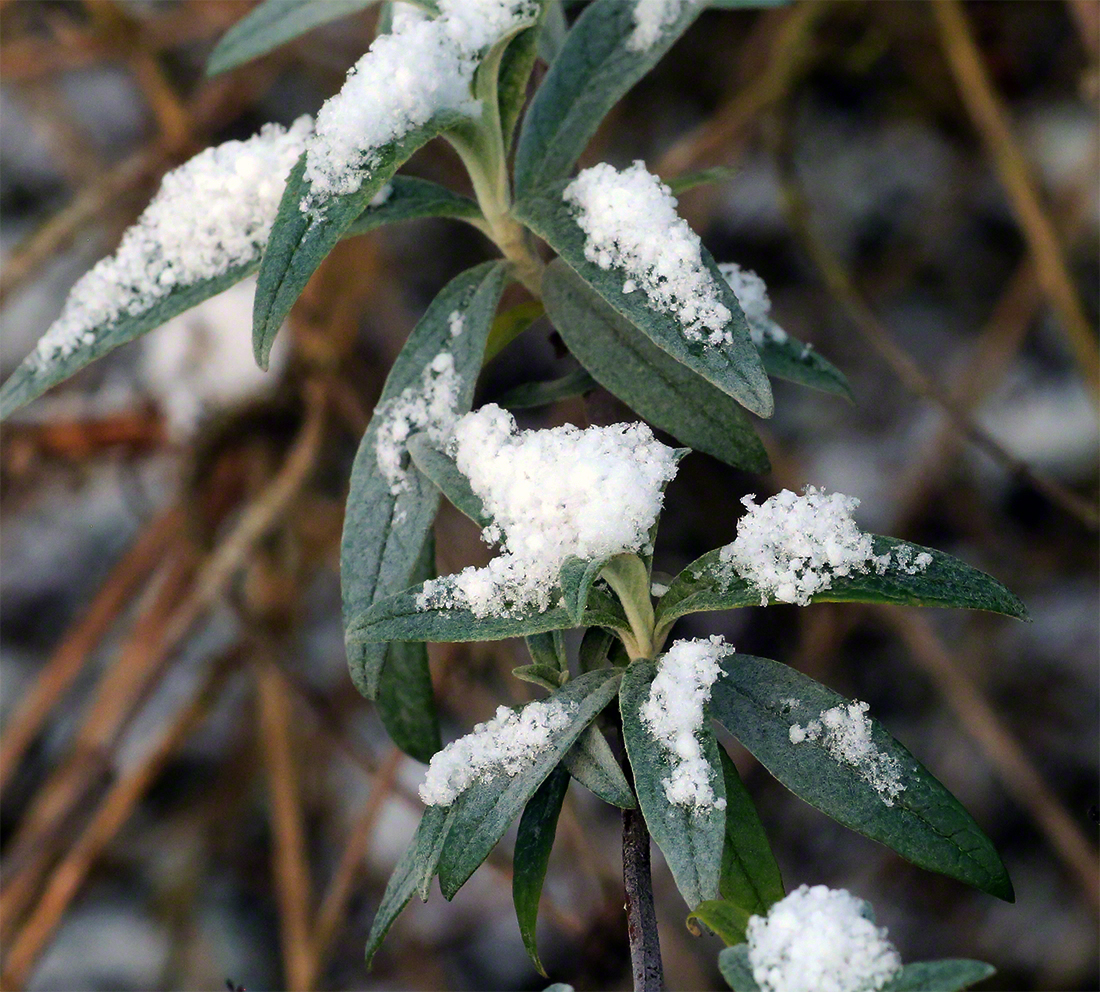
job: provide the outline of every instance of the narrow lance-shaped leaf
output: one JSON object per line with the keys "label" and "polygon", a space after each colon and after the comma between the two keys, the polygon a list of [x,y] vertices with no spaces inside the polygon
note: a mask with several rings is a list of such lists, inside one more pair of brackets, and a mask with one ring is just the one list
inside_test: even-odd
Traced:
{"label": "narrow lance-shaped leaf", "polygon": [[537,54],[538,40],[550,5],[543,0],[540,4],[539,20],[536,24],[522,31],[508,44],[501,57],[498,75],[497,94],[503,146],[506,155],[510,151],[516,125],[526,100],[528,84]]}
{"label": "narrow lance-shaped leaf", "polygon": [[841,371],[810,346],[785,333],[783,340],[767,339],[757,346],[764,367],[769,375],[852,400],[852,394],[847,379]]}
{"label": "narrow lance-shaped leaf", "polygon": [[[375,415],[362,440],[354,462],[345,517],[341,553],[341,579],[349,663],[356,686],[372,699],[376,695],[385,646],[368,646],[351,635],[352,622],[372,603],[406,587],[411,569],[422,550],[438,506],[439,492],[411,463],[402,469],[402,478],[392,480],[382,473],[378,460],[379,434],[388,416],[401,415],[401,400],[421,394],[433,363],[443,353],[450,354],[455,378],[455,415],[469,410],[489,327],[504,284],[505,266],[491,261],[457,276],[440,292],[410,336],[389,375]],[[457,312],[462,317],[462,334],[452,335],[452,318]]]}
{"label": "narrow lance-shaped leaf", "polygon": [[[834,577],[829,588],[812,596],[811,602],[855,602],[976,609],[999,613],[1019,619],[1028,619],[1027,611],[1019,599],[994,578],[943,552],[888,537],[873,536],[873,554],[877,557],[890,555],[892,560],[881,575],[872,567],[865,572]],[[656,611],[659,635],[666,633],[676,619],[689,613],[760,605],[761,591],[736,573],[731,564],[722,563],[722,549],[716,549],[689,564],[675,579],[659,603]],[[914,563],[922,553],[932,560],[920,569]],[[769,606],[779,603],[774,597],[768,597]],[[897,564],[902,558],[906,567]]]}
{"label": "narrow lance-shaped leaf", "polygon": [[904,966],[899,973],[884,986],[883,992],[960,992],[993,975],[997,970],[990,965],[979,961],[961,959],[947,959],[943,960],[912,963]]}
{"label": "narrow lance-shaped leaf", "polygon": [[615,638],[611,631],[598,627],[592,627],[585,630],[578,652],[578,660],[581,672],[587,671],[600,667],[607,661],[610,649]]}
{"label": "narrow lance-shaped leaf", "polygon": [[485,222],[477,203],[434,182],[407,176],[394,176],[389,182],[389,189],[381,203],[373,205],[369,204],[344,232],[344,238],[361,235],[388,224],[431,217],[438,217],[462,220],[480,228]]}
{"label": "narrow lance-shaped leaf", "polygon": [[635,808],[637,804],[633,793],[604,736],[594,723],[588,727],[563,759],[563,763],[570,773],[579,783],[609,804],[625,809]]}
{"label": "narrow lance-shaped leaf", "polygon": [[458,510],[483,529],[491,525],[492,519],[485,511],[480,497],[474,493],[467,478],[458,468],[453,459],[438,447],[427,434],[418,434],[409,439],[408,449],[413,465],[439,489]]}
{"label": "narrow lance-shaped leaf", "polygon": [[[886,845],[916,865],[948,875],[1010,902],[1015,897],[1006,870],[990,841],[958,801],[896,740],[845,698],[782,663],[734,653],[722,660],[722,674],[712,687],[711,712],[787,788],[840,823]],[[850,730],[839,738],[827,728],[838,722]],[[853,737],[863,744],[850,744]]]}
{"label": "narrow lance-shaped leaf", "polygon": [[635,30],[634,5],[617,0],[597,0],[584,11],[566,35],[525,116],[516,153],[515,180],[516,197],[525,197],[535,188],[568,175],[606,114],[659,60],[699,15],[703,6],[693,2],[685,3],[675,20],[663,29],[653,45],[633,50],[628,43]]}
{"label": "narrow lance-shaped leaf", "polygon": [[651,835],[663,853],[681,894],[690,908],[718,895],[724,837],[724,785],[719,762],[717,741],[709,727],[703,726],[698,733],[704,757],[710,766],[715,803],[704,809],[682,806],[669,802],[663,782],[670,777],[672,765],[667,748],[651,734],[642,719],[640,710],[648,698],[651,684],[657,673],[656,663],[637,660],[626,669],[620,693],[620,704],[624,742],[633,773],[638,801]]}
{"label": "narrow lance-shaped leaf", "polygon": [[600,383],[584,368],[580,368],[554,380],[524,383],[511,389],[496,399],[497,405],[510,410],[526,409],[548,405],[565,399],[584,395],[599,387]]}
{"label": "narrow lance-shaped leaf", "polygon": [[450,899],[485,859],[527,802],[584,730],[615,697],[620,681],[619,672],[604,670],[577,677],[546,699],[570,708],[568,725],[552,732],[546,746],[535,755],[524,770],[515,775],[502,772],[466,790],[454,805],[454,822],[445,842],[439,863],[440,884],[444,896]]}
{"label": "narrow lance-shaped leaf", "polygon": [[[419,761],[427,763],[442,746],[426,644],[414,642],[393,642],[388,646],[387,657],[381,674],[376,705],[382,722],[394,743],[403,751]],[[429,533],[420,556],[409,577],[410,582],[423,582],[435,575],[435,552],[434,541]]]}
{"label": "narrow lance-shaped leaf", "polygon": [[584,615],[592,585],[611,558],[583,559],[570,555],[561,566],[559,577],[565,605],[575,625],[579,625]]}
{"label": "narrow lance-shaped leaf", "polygon": [[615,265],[605,269],[585,257],[586,235],[578,223],[573,206],[564,200],[562,194],[568,182],[562,181],[543,188],[515,204],[513,213],[551,246],[568,265],[607,303],[671,358],[690,369],[752,412],[767,418],[774,411],[771,389],[758,352],[752,342],[747,322],[735,295],[707,250],[700,245],[702,265],[710,277],[710,284],[715,297],[731,314],[723,330],[730,338],[729,343],[715,346],[687,339],[680,321],[672,314],[651,307],[643,291],[622,292],[624,285],[633,280]]}
{"label": "narrow lance-shaped leaf", "polygon": [[537,971],[546,978],[547,974],[538,955],[536,929],[540,896],[556,831],[557,823],[569,783],[569,773],[560,764],[550,774],[527,803],[520,820],[513,857],[513,899],[520,931],[525,947]]}
{"label": "narrow lance-shaped leaf", "polygon": [[563,262],[557,259],[545,270],[542,287],[548,314],[572,353],[600,384],[619,397],[647,421],[666,431],[691,448],[748,471],[767,472],[770,468],[767,454],[748,417],[734,399],[651,342],[642,332],[616,311]]}
{"label": "narrow lance-shaped leaf", "polygon": [[740,905],[724,900],[707,900],[698,904],[686,919],[686,924],[693,933],[699,934],[698,924],[702,924],[721,939],[728,947],[744,941],[748,922],[753,914]]}
{"label": "narrow lance-shaped leaf", "polygon": [[719,953],[718,966],[723,978],[734,992],[760,992],[760,988],[754,979],[748,955],[748,949],[746,944],[739,944],[732,947],[727,947]]}

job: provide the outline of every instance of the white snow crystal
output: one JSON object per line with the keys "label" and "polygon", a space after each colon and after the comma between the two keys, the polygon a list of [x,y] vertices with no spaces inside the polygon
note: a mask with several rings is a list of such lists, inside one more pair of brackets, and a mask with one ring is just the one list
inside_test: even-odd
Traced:
{"label": "white snow crystal", "polygon": [[635,0],[633,19],[636,27],[627,41],[627,48],[632,51],[646,51],[658,41],[662,32],[676,21],[685,5],[696,0]]}
{"label": "white snow crystal", "polygon": [[419,385],[407,387],[397,396],[379,405],[374,414],[379,423],[374,442],[377,464],[395,496],[409,488],[405,462],[408,437],[419,431],[426,431],[433,441],[440,443],[446,441],[454,421],[461,379],[455,367],[453,355],[442,350],[424,370]]}
{"label": "white snow crystal", "polygon": [[652,309],[671,315],[682,324],[685,337],[713,346],[728,345],[734,340],[727,328],[732,314],[722,302],[718,285],[702,261],[700,239],[676,212],[676,201],[668,187],[647,171],[642,161],[636,161],[632,167],[619,172],[606,162],[582,171],[563,191],[563,200],[579,209],[575,219],[586,235],[585,258],[605,270],[614,267],[624,273],[623,293],[643,290]]}
{"label": "white snow crystal", "polygon": [[593,559],[630,551],[648,551],[648,533],[663,503],[663,487],[676,474],[677,453],[654,439],[647,425],[639,423],[581,429],[568,425],[550,430],[518,432],[513,415],[492,404],[458,419],[450,443],[457,464],[495,524],[482,535],[488,541],[502,543],[502,553],[483,568],[473,568],[426,583],[418,601],[419,607],[468,608],[477,616],[518,614],[534,607],[541,612],[549,608],[561,566],[569,555]]}
{"label": "white snow crystal", "polygon": [[461,311],[455,310],[450,314],[448,319],[449,329],[452,338],[460,336],[463,332],[464,328],[464,316]]}
{"label": "white snow crystal", "polygon": [[377,37],[366,54],[351,68],[342,90],[323,105],[317,117],[316,137],[309,143],[305,176],[312,188],[302,207],[307,214],[328,197],[356,192],[377,162],[377,150],[424,125],[436,114],[449,110],[473,116],[478,106],[471,93],[471,83],[482,52],[499,38],[537,15],[535,0],[439,0],[440,15],[435,18],[404,14],[394,19],[392,32]]}
{"label": "white snow crystal", "polygon": [[284,190],[286,177],[302,152],[313,122],[302,116],[287,130],[275,124],[266,124],[259,134],[245,141],[231,141],[207,149],[163,177],[160,189],[135,224],[126,231],[116,252],[96,265],[76,283],[59,317],[39,341],[34,355],[40,367],[94,343],[96,329],[124,317],[144,312],[175,289],[221,275],[233,267],[254,261],[265,246]]}
{"label": "white snow crystal", "polygon": [[733,291],[746,317],[753,343],[758,348],[769,342],[781,344],[789,339],[787,333],[770,318],[771,302],[764,281],[755,272],[742,268],[735,263],[721,263],[717,266]]}
{"label": "white snow crystal", "polygon": [[[757,506],[753,494],[741,498],[748,511],[739,521],[736,540],[720,550],[720,577],[730,583],[735,573],[755,585],[761,591],[761,605],[766,605],[770,596],[781,602],[808,605],[812,596],[830,588],[834,578],[863,573],[873,568],[881,576],[891,565],[891,553],[874,555],[872,536],[861,531],[851,514],[861,501],[839,493],[829,495],[809,485],[800,496],[786,489]],[[932,562],[931,556],[923,552],[911,560],[912,548],[904,546],[896,550],[896,566],[906,574],[916,574]]]}
{"label": "white snow crystal", "polygon": [[425,779],[418,790],[424,805],[449,805],[474,782],[487,780],[501,772],[513,777],[529,767],[550,742],[551,735],[567,727],[577,703],[565,704],[559,701],[531,702],[517,712],[501,705],[492,720],[476,725],[472,732],[452,742],[432,757]]}
{"label": "white snow crystal", "polygon": [[867,716],[870,704],[856,700],[846,705],[841,705],[822,711],[817,719],[809,721],[805,727],[795,724],[789,728],[789,739],[794,745],[808,741],[819,742],[830,755],[838,761],[853,767],[862,778],[875,789],[887,806],[893,806],[897,798],[906,787],[901,780],[901,769],[897,759],[878,750],[872,739],[870,721]]}
{"label": "white snow crystal", "polygon": [[671,774],[661,782],[669,803],[700,811],[712,808],[724,809],[725,799],[716,799],[711,781],[711,768],[705,758],[697,735],[704,723],[704,707],[710,697],[712,685],[721,673],[720,660],[732,650],[719,635],[708,639],[678,640],[662,658],[648,695],[640,710],[641,719],[652,735],[663,744],[672,766]]}
{"label": "white snow crystal", "polygon": [[758,915],[751,917],[747,927],[748,955],[753,977],[763,992],[877,992],[902,968],[900,955],[889,941],[887,929],[878,927],[863,915],[864,903],[844,889],[833,890],[823,885],[812,886],[803,885],[770,908],[766,918]]}

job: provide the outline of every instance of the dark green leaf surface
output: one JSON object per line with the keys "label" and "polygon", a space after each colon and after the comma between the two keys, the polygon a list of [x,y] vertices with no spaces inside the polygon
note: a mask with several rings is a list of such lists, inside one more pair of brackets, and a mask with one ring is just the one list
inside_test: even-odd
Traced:
{"label": "dark green leaf surface", "polygon": [[[542,189],[516,204],[512,212],[551,246],[567,264],[613,308],[637,328],[659,349],[709,382],[752,412],[767,418],[774,411],[770,384],[750,335],[747,322],[735,295],[707,250],[701,247],[703,265],[710,273],[715,291],[732,315],[725,329],[732,337],[732,344],[713,347],[687,339],[678,320],[670,314],[651,308],[643,291],[639,289],[629,294],[621,291],[627,276],[618,267],[603,269],[585,258],[586,236],[576,220],[574,208],[561,198],[567,182],[559,182]],[[589,368],[598,379],[596,369]]]}
{"label": "dark green leaf surface", "polygon": [[373,957],[393,922],[418,890],[422,875],[427,871],[429,880],[433,876],[446,833],[445,826],[448,816],[447,808],[430,806],[425,812],[410,844],[399,861],[388,883],[374,918],[366,947],[366,965],[369,969]]}
{"label": "dark green leaf surface", "polygon": [[542,3],[540,11],[539,23],[522,31],[512,39],[504,51],[500,61],[497,86],[499,115],[504,149],[506,154],[510,151],[516,125],[526,100],[528,84],[537,53],[539,35],[548,4]]}
{"label": "dark green leaf surface", "polygon": [[902,970],[884,988],[883,992],[960,992],[995,974],[996,969],[990,965],[979,961],[960,959],[948,959],[939,961],[919,962],[903,966]]}
{"label": "dark green leaf surface", "polygon": [[616,695],[620,679],[619,673],[609,670],[587,673],[575,679],[547,698],[576,706],[566,727],[552,734],[548,746],[541,750],[527,769],[514,776],[502,773],[467,790],[454,804],[454,823],[447,836],[439,863],[440,884],[445,897],[450,899],[485,859],[527,802],[584,730]]}
{"label": "dark green leaf surface", "polygon": [[563,674],[560,670],[541,664],[534,664],[512,668],[512,675],[521,680],[538,685],[551,691],[558,689],[564,683]]}
{"label": "dark green leaf surface", "polygon": [[481,499],[473,491],[466,476],[462,474],[451,457],[434,446],[427,434],[418,434],[409,439],[408,446],[410,456],[417,469],[439,489],[457,509],[483,529],[493,522],[485,511]]}
{"label": "dark green leaf surface", "polygon": [[[341,578],[345,628],[373,602],[409,585],[411,571],[420,555],[438,507],[439,490],[410,463],[407,489],[395,496],[379,470],[375,450],[378,422],[373,419],[361,442],[353,465],[341,550]],[[488,330],[504,284],[505,268],[501,263],[489,262],[461,274],[444,287],[411,334],[393,366],[380,399],[380,404],[399,396],[407,388],[421,386],[423,371],[443,349],[450,349],[460,381],[456,413],[469,410]],[[385,646],[368,646],[349,635],[347,642],[350,671],[359,690],[373,699],[377,694],[379,676],[385,656]],[[464,332],[457,337],[451,336],[449,318],[456,309],[464,314]]]}
{"label": "dark green leaf surface", "polygon": [[761,992],[753,976],[748,957],[748,949],[746,944],[739,944],[733,947],[728,947],[719,953],[718,964],[720,973],[734,992]]}
{"label": "dark green leaf surface", "polygon": [[790,742],[791,725],[805,726],[829,708],[847,705],[848,700],[819,683],[776,661],[733,653],[722,661],[723,672],[712,688],[710,711],[788,789],[842,824],[888,846],[918,866],[953,877],[1010,902],[1015,897],[1006,870],[992,844],[959,802],[898,742],[875,721],[870,719],[872,742],[879,753],[895,761],[902,790],[889,806],[856,766],[836,760],[819,741]]}
{"label": "dark green leaf surface", "polygon": [[496,400],[497,405],[510,410],[527,409],[551,404],[563,399],[583,395],[599,387],[599,383],[583,368],[579,368],[555,380],[525,383],[510,389]]}
{"label": "dark green leaf surface", "polygon": [[[834,578],[830,588],[812,597],[812,602],[856,602],[933,607],[954,607],[989,611],[1025,620],[1029,617],[1023,603],[996,579],[945,553],[889,537],[873,536],[873,552],[877,557],[903,548],[910,549],[913,558],[922,553],[930,554],[933,560],[924,571],[909,575],[892,563],[881,576],[875,571]],[[656,612],[659,631],[666,632],[677,618],[689,613],[760,605],[760,591],[732,571],[728,579],[724,577],[720,557],[721,549],[715,549],[688,565],[675,579],[659,603]],[[769,605],[779,602],[772,598]]]}
{"label": "dark green leaf surface", "polygon": [[[624,741],[633,773],[638,801],[651,835],[663,853],[681,894],[690,908],[718,896],[724,836],[724,810],[713,807],[705,810],[691,809],[669,803],[662,781],[670,776],[672,766],[667,748],[652,736],[641,719],[640,710],[648,696],[658,666],[652,661],[635,661],[625,671],[620,692],[620,704]],[[711,783],[717,800],[724,798],[725,789],[718,754],[718,744],[708,725],[699,732],[703,753],[712,770]]]}
{"label": "dark green leaf surface", "polygon": [[579,626],[582,621],[592,586],[610,558],[604,558],[587,560],[570,555],[560,568],[559,579],[566,608],[575,626]]}
{"label": "dark green leaf surface", "polygon": [[539,902],[559,816],[568,787],[570,774],[559,764],[550,774],[527,803],[520,820],[513,857],[513,899],[520,931],[525,947],[535,967],[542,976],[547,975],[538,955],[536,930]]}
{"label": "dark green leaf surface", "polygon": [[528,300],[500,313],[495,320],[486,347],[485,363],[487,364],[546,312],[542,304],[539,300]]}
{"label": "dark green leaf surface", "polygon": [[627,41],[634,30],[633,5],[617,0],[595,0],[573,24],[527,112],[521,131],[515,159],[515,187],[517,197],[524,197],[535,188],[568,175],[606,114],[657,62],[698,16],[702,7],[686,3],[681,13],[651,48],[637,52],[627,49]]}
{"label": "dark green leaf surface", "polygon": [[543,0],[545,9],[543,15],[541,29],[539,33],[537,51],[540,58],[549,66],[553,63],[563,46],[568,29],[564,13],[564,6],[562,0]]}
{"label": "dark green leaf surface", "polygon": [[563,631],[558,630],[551,632],[531,635],[525,639],[526,646],[535,664],[544,666],[558,672],[568,672],[568,666]]}
{"label": "dark green leaf surface", "polygon": [[373,156],[374,166],[368,173],[365,169],[361,187],[356,192],[330,198],[310,213],[302,212],[301,204],[310,194],[310,184],[304,177],[305,153],[291,172],[261,264],[253,313],[253,350],[260,368],[266,368],[270,350],[276,334],[313,273],[339,240],[363,214],[376,194],[411,155],[431,139],[465,119],[454,113],[439,113],[423,126],[410,131],[403,137],[376,150]]}
{"label": "dark green leaf surface", "polygon": [[664,180],[671,190],[674,196],[678,197],[683,193],[701,185],[721,183],[729,181],[737,177],[739,170],[728,167],[719,166],[686,173]]}
{"label": "dark green leaf surface", "polygon": [[[387,657],[381,674],[376,704],[381,721],[394,742],[403,752],[426,764],[442,746],[426,646],[416,642],[393,642],[388,647]],[[420,557],[410,576],[410,581],[423,582],[435,575],[435,552],[434,541],[429,531]]]}
{"label": "dark green leaf surface", "polygon": [[688,916],[686,922],[690,930],[698,934],[695,924],[701,923],[723,940],[728,947],[745,941],[747,923],[753,914],[739,905],[723,900],[708,900],[699,904]]}
{"label": "dark green leaf surface", "polygon": [[587,728],[563,759],[563,764],[579,783],[609,804],[625,809],[634,808],[637,804],[633,793],[604,736],[594,723]]}
{"label": "dark green leaf surface", "polygon": [[475,202],[440,185],[426,180],[403,176],[395,176],[390,180],[391,190],[384,203],[374,206],[368,205],[346,230],[343,236],[348,237],[364,234],[384,225],[430,217],[441,217],[461,220],[476,224],[484,221],[480,209]]}
{"label": "dark green leaf surface", "polygon": [[[781,875],[755,806],[740,778],[735,765],[723,748],[719,747],[727,800],[724,843],[719,891],[722,898],[744,909],[749,914],[765,915],[773,903],[786,896]],[[731,945],[745,938],[743,934],[735,940],[727,940]]]}
{"label": "dark green leaf surface", "polygon": [[749,419],[735,400],[652,343],[646,336],[608,304],[562,261],[557,260],[548,267],[543,278],[544,300],[553,323],[572,352],[598,382],[633,408],[639,415],[692,448],[749,471],[764,472],[770,470],[767,454]]}
{"label": "dark green leaf surface", "polygon": [[610,631],[600,627],[590,627],[584,632],[578,653],[579,668],[582,672],[591,670],[602,666],[607,659],[615,636]]}
{"label": "dark green leaf surface", "polygon": [[758,349],[765,370],[770,375],[851,400],[852,396],[850,387],[843,373],[811,347],[788,335],[785,341],[766,340]]}

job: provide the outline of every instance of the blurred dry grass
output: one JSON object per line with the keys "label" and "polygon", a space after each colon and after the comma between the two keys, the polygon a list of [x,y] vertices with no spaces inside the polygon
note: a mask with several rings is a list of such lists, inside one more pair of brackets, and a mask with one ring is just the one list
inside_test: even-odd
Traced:
{"label": "blurred dry grass", "polygon": [[[944,547],[997,574],[1030,603],[1049,648],[997,618],[830,606],[705,618],[742,648],[783,659],[871,705],[960,797],[1003,849],[1021,898],[1004,909],[837,831],[779,790],[738,753],[790,883],[829,881],[870,897],[907,956],[976,955],[1001,968],[989,988],[1096,988],[1096,467],[1091,448],[1075,463],[1020,453],[989,416],[1008,386],[1085,386],[1096,419],[1096,130],[1083,166],[1054,184],[1018,124],[1072,106],[1096,125],[1098,3],[804,3],[762,12],[710,13],[608,119],[585,160],[644,158],[664,176],[711,165],[738,166],[737,179],[684,195],[682,210],[719,256],[759,269],[772,287],[779,319],[851,374],[858,407],[781,389],[777,419],[763,428],[776,471],[757,482],[696,455],[671,490],[657,566],[672,570],[731,536],[738,494],[825,481],[833,462],[857,477],[828,484],[866,496],[877,529]],[[5,575],[5,720],[0,744],[3,988],[217,987],[227,976],[252,988],[542,986],[524,964],[509,906],[509,857],[501,849],[452,905],[415,906],[395,929],[371,976],[360,967],[366,927],[416,807],[414,763],[396,754],[342,672],[335,576],[343,495],[352,452],[399,344],[436,287],[488,249],[442,221],[345,243],[326,261],[292,315],[293,358],[274,398],[218,412],[184,443],[167,433],[156,405],[134,401],[119,411],[46,399],[2,429],[3,510],[12,529],[51,511],[58,490],[77,508],[104,470],[163,480],[134,508],[112,566],[51,574],[55,598],[21,597],[19,576]],[[25,234],[5,251],[0,301],[19,301],[72,244],[110,246],[166,171],[207,144],[316,107],[371,39],[372,14],[352,17],[219,80],[201,79],[202,56],[248,5],[237,0],[9,2],[0,5],[0,79],[58,174],[44,194],[9,186],[0,205]],[[551,974],[580,988],[622,987],[628,973],[615,816],[571,792],[543,902]],[[433,675],[446,726],[455,735],[527,690],[508,676],[521,644],[433,646]],[[141,100],[146,123],[127,148],[101,148],[71,83],[99,70],[123,71]],[[165,945],[141,977],[81,952],[80,932],[121,900]],[[657,870],[658,908],[671,987],[717,987],[713,944],[689,936],[667,875]],[[952,164],[932,195],[923,176],[876,195],[877,169],[931,168],[916,150],[910,162],[858,161],[900,126],[913,128]],[[486,369],[484,397],[557,366],[542,332]],[[441,571],[487,559],[471,526],[446,510],[436,527]],[[548,409],[537,423],[605,421],[626,415],[610,396]],[[457,159],[435,143],[410,163],[416,173],[462,188]],[[119,931],[117,958],[138,956],[134,926]],[[84,396],[100,383],[91,369],[70,390]],[[34,564],[9,552],[6,571]]]}

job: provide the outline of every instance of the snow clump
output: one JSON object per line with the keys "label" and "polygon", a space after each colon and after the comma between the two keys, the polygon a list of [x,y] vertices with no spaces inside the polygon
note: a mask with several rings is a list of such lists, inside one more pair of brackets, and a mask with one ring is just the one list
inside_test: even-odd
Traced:
{"label": "snow clump", "polygon": [[789,335],[770,318],[771,303],[764,280],[751,270],[744,269],[735,263],[719,263],[718,268],[735,294],[747,320],[751,338],[755,346],[759,348],[770,342],[781,344],[789,340]]}
{"label": "snow clump", "polygon": [[722,302],[719,285],[703,263],[700,239],[676,212],[676,201],[668,186],[647,171],[643,162],[637,160],[633,166],[620,172],[605,162],[582,171],[562,192],[565,202],[579,209],[575,219],[586,235],[585,258],[605,270],[615,267],[626,275],[621,291],[627,294],[642,289],[652,309],[670,315],[682,324],[685,338],[712,346],[731,345],[733,338],[728,328],[732,314]]}
{"label": "snow clump", "polygon": [[699,0],[636,0],[633,10],[634,30],[626,42],[628,50],[637,52],[649,50],[659,39],[662,33],[676,21],[687,4],[697,5]]}
{"label": "snow clump", "polygon": [[96,330],[125,317],[142,313],[176,289],[220,276],[234,267],[255,262],[266,245],[284,190],[286,177],[304,149],[312,124],[310,117],[300,117],[288,130],[270,123],[249,140],[232,141],[204,150],[180,167],[166,174],[156,195],[134,225],[126,231],[115,254],[100,261],[75,284],[60,315],[37,344],[34,359],[40,369],[96,342]]}
{"label": "snow clump", "polygon": [[862,779],[872,786],[888,807],[892,807],[900,794],[907,787],[901,780],[901,769],[898,759],[879,750],[872,741],[872,727],[867,714],[870,704],[856,700],[845,705],[841,705],[822,711],[817,719],[810,720],[805,727],[795,723],[789,729],[789,740],[796,745],[807,741],[819,742],[829,755],[838,761],[854,768]]}
{"label": "snow clump", "polygon": [[418,599],[419,608],[467,608],[478,617],[518,615],[534,608],[543,613],[550,607],[562,563],[571,555],[588,559],[649,550],[648,533],[661,508],[664,486],[676,475],[678,452],[656,441],[647,425],[639,423],[582,429],[569,425],[548,430],[518,432],[513,415],[491,403],[457,420],[449,449],[493,523],[482,533],[485,541],[501,544],[503,553],[483,568],[469,567],[458,574],[428,581]]}
{"label": "snow clump", "polygon": [[549,700],[529,703],[517,712],[504,706],[499,706],[493,719],[477,725],[471,733],[452,742],[432,757],[424,781],[419,788],[419,795],[426,806],[450,805],[474,782],[487,780],[502,772],[510,776],[518,775],[532,765],[542,751],[550,744],[552,735],[566,728],[578,704]]}
{"label": "snow clump", "polygon": [[641,719],[652,735],[664,746],[672,766],[671,775],[661,781],[669,802],[699,812],[710,809],[725,809],[726,800],[716,798],[711,780],[711,767],[704,757],[698,734],[704,724],[704,708],[710,697],[712,686],[721,673],[720,660],[732,650],[719,635],[706,639],[676,641],[662,658],[648,695],[640,710]]}
{"label": "snow clump", "polygon": [[770,908],[766,917],[756,915],[750,918],[747,928],[748,956],[754,979],[763,992],[877,992],[900,970],[902,962],[899,954],[888,939],[888,929],[878,927],[864,915],[865,903],[844,889],[833,890],[823,885],[812,886],[803,885]]}
{"label": "snow clump", "polygon": [[366,54],[352,67],[341,91],[325,103],[318,114],[315,138],[309,144],[304,175],[312,187],[302,206],[303,212],[311,213],[327,198],[357,192],[378,162],[378,150],[428,123],[432,117],[447,111],[473,116],[478,107],[471,93],[471,82],[483,51],[501,37],[537,17],[537,3],[532,0],[439,0],[440,16],[431,18],[402,4],[396,5],[391,33],[377,37]]}

